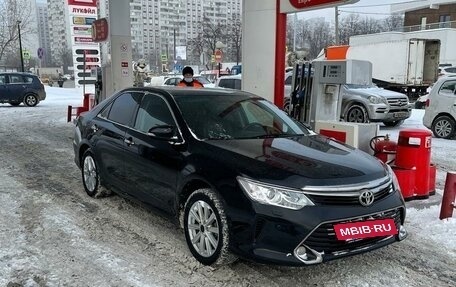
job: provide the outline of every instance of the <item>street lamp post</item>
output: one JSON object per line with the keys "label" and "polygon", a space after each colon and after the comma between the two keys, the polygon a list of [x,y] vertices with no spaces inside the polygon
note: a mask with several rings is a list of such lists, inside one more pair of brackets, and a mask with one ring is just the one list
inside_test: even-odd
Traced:
{"label": "street lamp post", "polygon": [[18,19],[17,24],[19,40],[20,55],[21,63],[21,71],[24,72],[24,63],[22,47],[21,38],[21,34],[20,27],[21,21],[19,20]]}

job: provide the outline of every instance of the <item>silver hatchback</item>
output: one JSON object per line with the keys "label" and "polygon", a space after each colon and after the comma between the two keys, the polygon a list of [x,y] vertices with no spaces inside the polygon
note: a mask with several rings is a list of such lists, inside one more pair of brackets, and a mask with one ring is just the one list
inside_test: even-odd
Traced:
{"label": "silver hatchback", "polygon": [[432,130],[435,137],[448,139],[453,138],[456,134],[456,76],[446,76],[439,79],[434,85],[428,96],[425,107],[425,113],[423,119],[423,125]]}

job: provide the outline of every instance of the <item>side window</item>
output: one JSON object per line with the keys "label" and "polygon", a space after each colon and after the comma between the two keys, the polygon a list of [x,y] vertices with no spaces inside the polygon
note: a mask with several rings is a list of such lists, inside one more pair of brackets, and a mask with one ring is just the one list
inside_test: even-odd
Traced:
{"label": "side window", "polygon": [[6,76],[4,75],[0,75],[0,84],[5,84],[6,82]]}
{"label": "side window", "polygon": [[167,104],[164,99],[156,95],[148,94],[143,99],[139,108],[135,123],[134,128],[145,133],[146,133],[152,128],[158,126],[167,125],[176,126],[175,122],[171,112]]}
{"label": "side window", "polygon": [[22,76],[18,75],[10,75],[10,83],[14,84],[15,83],[24,83],[24,80]]}
{"label": "side window", "polygon": [[103,109],[99,115],[101,117],[107,119],[112,106],[112,103],[111,103]]}
{"label": "side window", "polygon": [[456,85],[456,81],[455,80],[444,82],[439,91],[439,94],[453,94],[455,93]]}
{"label": "side window", "polygon": [[33,78],[29,76],[24,76],[24,79],[26,83],[32,83],[33,82]]}
{"label": "side window", "polygon": [[108,119],[117,123],[128,126],[131,126],[132,121],[140,102],[143,95],[142,93],[126,92],[118,97],[112,104],[108,117]]}
{"label": "side window", "polygon": [[233,89],[234,87],[233,80],[229,79],[224,79],[223,81],[223,78],[220,82],[219,86],[221,87]]}
{"label": "side window", "polygon": [[456,73],[456,67],[452,68],[448,68],[447,67],[446,72],[452,73]]}

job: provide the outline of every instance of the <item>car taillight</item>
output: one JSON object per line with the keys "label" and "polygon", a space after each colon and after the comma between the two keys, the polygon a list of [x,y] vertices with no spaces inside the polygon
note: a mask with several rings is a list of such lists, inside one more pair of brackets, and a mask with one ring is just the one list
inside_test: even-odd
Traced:
{"label": "car taillight", "polygon": [[430,99],[427,99],[425,103],[425,106],[428,107],[429,107],[430,103]]}

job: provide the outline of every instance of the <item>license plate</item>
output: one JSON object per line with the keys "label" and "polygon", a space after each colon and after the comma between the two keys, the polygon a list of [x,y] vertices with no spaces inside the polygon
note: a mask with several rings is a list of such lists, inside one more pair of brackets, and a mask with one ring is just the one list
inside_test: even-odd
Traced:
{"label": "license plate", "polygon": [[402,118],[407,116],[409,114],[406,112],[395,112],[397,113],[393,113],[393,117],[396,118]]}
{"label": "license plate", "polygon": [[393,219],[384,219],[380,220],[370,220],[359,222],[345,223],[335,224],[334,229],[338,240],[349,240],[366,238],[373,237],[395,235],[398,233],[395,223]]}

